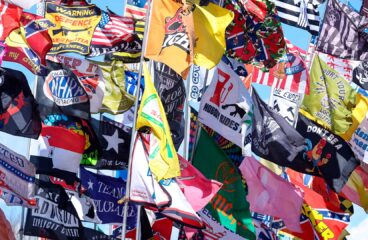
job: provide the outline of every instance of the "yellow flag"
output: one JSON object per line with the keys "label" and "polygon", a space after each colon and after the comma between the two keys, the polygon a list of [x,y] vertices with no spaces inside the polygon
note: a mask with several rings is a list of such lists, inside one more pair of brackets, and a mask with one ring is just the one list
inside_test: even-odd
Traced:
{"label": "yellow flag", "polygon": [[226,49],[225,31],[227,27],[232,21],[234,17],[234,13],[230,11],[212,3],[210,3],[206,6],[202,6],[196,5],[193,12],[196,41],[194,48],[194,64],[210,69],[216,66],[220,61]]}
{"label": "yellow flag", "polygon": [[180,176],[180,169],[178,157],[172,141],[170,129],[167,121],[165,112],[157,92],[152,82],[146,65],[144,63],[145,88],[138,113],[136,128],[139,129],[143,127],[150,127],[154,135],[153,139],[154,141],[151,140],[149,162],[150,169],[157,181],[164,179]]}

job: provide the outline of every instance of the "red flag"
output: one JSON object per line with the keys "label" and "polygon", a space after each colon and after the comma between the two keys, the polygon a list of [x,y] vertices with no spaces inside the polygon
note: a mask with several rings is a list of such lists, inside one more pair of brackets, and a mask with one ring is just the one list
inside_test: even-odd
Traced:
{"label": "red flag", "polygon": [[11,31],[20,27],[20,20],[22,12],[22,9],[16,6],[17,5],[10,4],[7,2],[2,1],[4,0],[0,0],[0,41],[4,41]]}

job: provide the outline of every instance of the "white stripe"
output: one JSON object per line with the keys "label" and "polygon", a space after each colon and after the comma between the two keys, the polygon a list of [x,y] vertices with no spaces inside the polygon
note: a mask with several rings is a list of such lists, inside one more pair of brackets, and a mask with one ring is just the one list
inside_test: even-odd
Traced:
{"label": "white stripe", "polygon": [[53,147],[53,158],[52,156],[53,167],[56,168],[67,171],[75,173],[78,171],[81,159],[82,159],[82,154],[70,151],[65,149]]}

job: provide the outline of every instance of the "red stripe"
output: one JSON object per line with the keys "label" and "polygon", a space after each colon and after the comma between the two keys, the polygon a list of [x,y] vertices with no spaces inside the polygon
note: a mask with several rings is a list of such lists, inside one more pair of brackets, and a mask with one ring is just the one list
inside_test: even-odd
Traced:
{"label": "red stripe", "polygon": [[134,9],[128,8],[127,6],[126,11],[126,12],[132,14],[133,16],[137,15],[138,16],[144,17],[146,14],[146,10],[139,11]]}
{"label": "red stripe", "polygon": [[[85,137],[65,128],[52,126],[53,127],[47,126],[43,126],[42,129],[41,134],[42,136],[47,138],[50,145],[51,146],[68,150],[74,152],[83,154],[86,140]],[[70,139],[74,139],[71,142]]]}

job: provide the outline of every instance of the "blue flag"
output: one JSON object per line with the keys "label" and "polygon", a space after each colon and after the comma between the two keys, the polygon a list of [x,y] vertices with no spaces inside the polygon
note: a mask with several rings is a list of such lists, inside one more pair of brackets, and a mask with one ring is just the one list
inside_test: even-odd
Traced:
{"label": "blue flag", "polygon": [[[99,175],[91,172],[80,166],[80,175],[82,186],[87,190],[86,195],[90,196],[94,201],[99,219],[101,219],[103,224],[108,223],[113,223],[120,224],[123,222],[124,204],[118,204],[118,200],[119,200],[125,196],[126,182],[120,178],[116,178],[103,175]],[[127,229],[129,230],[135,228],[136,224],[137,210],[136,205],[130,203],[128,208]]]}

